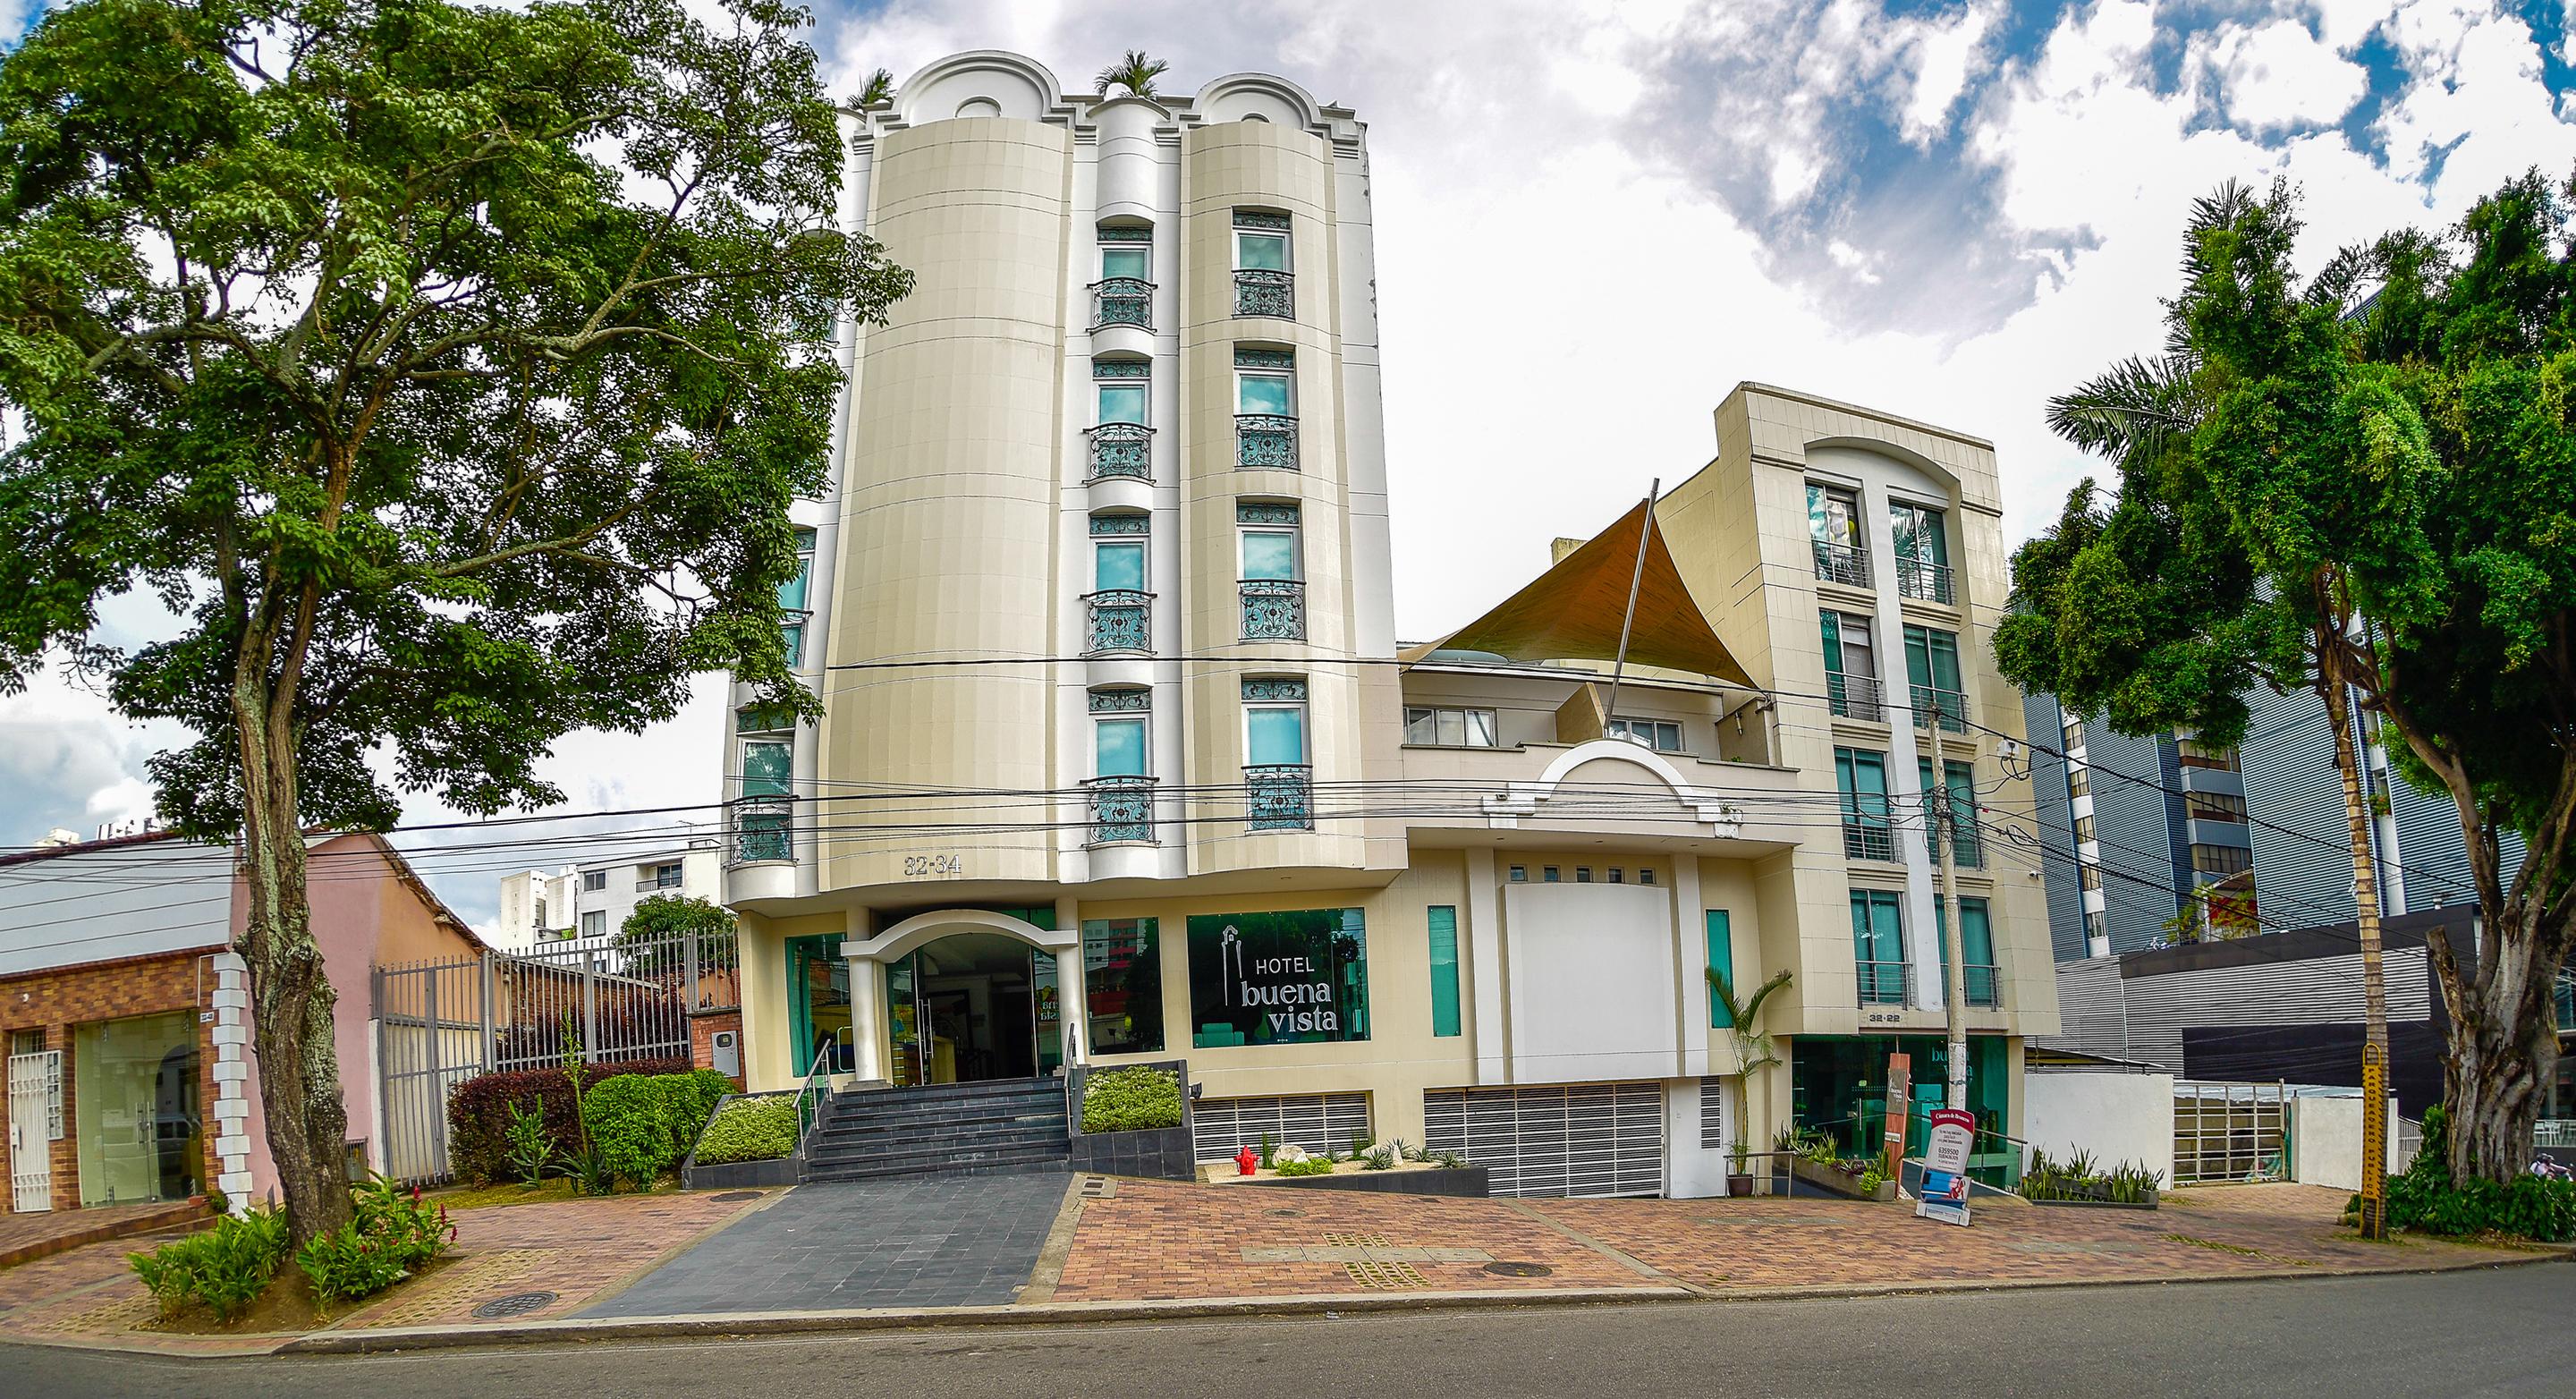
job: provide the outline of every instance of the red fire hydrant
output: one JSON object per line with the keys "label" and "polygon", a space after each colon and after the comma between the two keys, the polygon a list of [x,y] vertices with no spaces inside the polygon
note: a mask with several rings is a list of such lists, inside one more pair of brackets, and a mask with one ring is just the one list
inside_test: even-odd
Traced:
{"label": "red fire hydrant", "polygon": [[1236,1155],[1235,1160],[1239,1168],[1239,1175],[1248,1176],[1255,1174],[1259,1163],[1259,1157],[1254,1149],[1248,1146],[1241,1149]]}

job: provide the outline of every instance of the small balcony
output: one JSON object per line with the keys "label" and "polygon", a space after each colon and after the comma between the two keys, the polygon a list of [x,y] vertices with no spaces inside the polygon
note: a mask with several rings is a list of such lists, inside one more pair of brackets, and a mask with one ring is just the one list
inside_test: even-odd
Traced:
{"label": "small balcony", "polygon": [[1929,730],[1937,720],[1938,727],[1945,732],[1964,734],[1967,730],[1965,719],[1965,697],[1962,692],[1917,684],[1909,687],[1914,727],[1919,730]]}
{"label": "small balcony", "polygon": [[2001,1004],[1999,970],[1996,966],[1970,964],[1962,967],[1964,1000],[1968,1006],[1983,1008],[1999,1008]]}
{"label": "small balcony", "polygon": [[1154,840],[1153,801],[1155,780],[1148,776],[1111,776],[1092,779],[1085,784],[1090,810],[1088,844],[1095,846],[1120,843],[1150,843]]}
{"label": "small balcony", "polygon": [[1126,423],[1105,423],[1086,430],[1089,441],[1089,479],[1095,481],[1111,478],[1151,479],[1150,448],[1153,429],[1142,424]]}
{"label": "small balcony", "polygon": [[1294,274],[1282,271],[1243,269],[1234,272],[1235,303],[1234,316],[1239,317],[1268,317],[1286,320],[1294,320]]}
{"label": "small balcony", "polygon": [[1109,590],[1085,595],[1087,610],[1085,652],[1092,655],[1125,651],[1147,651],[1151,649],[1150,618],[1151,593],[1129,590]]}
{"label": "small balcony", "polygon": [[1812,541],[1815,575],[1817,579],[1865,589],[1871,586],[1867,555],[1861,548],[1818,540]]}
{"label": "small balcony", "polygon": [[1842,826],[1846,858],[1888,861],[1895,860],[1893,829],[1878,819],[1858,820],[1846,816]]}
{"label": "small balcony", "polygon": [[1299,470],[1297,420],[1292,417],[1269,414],[1237,414],[1236,418],[1238,447],[1237,468]]}
{"label": "small balcony", "polygon": [[1913,970],[1910,964],[1902,961],[1856,961],[1855,969],[1858,986],[1858,1004],[1865,1007],[1888,1005],[1902,1006],[1912,1004]]}
{"label": "small balcony", "polygon": [[730,829],[726,850],[728,863],[736,865],[788,861],[794,858],[792,835],[792,796],[772,796],[739,799],[728,810]]}
{"label": "small balcony", "polygon": [[1836,716],[1872,722],[1884,722],[1882,687],[1876,677],[1828,671],[1827,686],[1830,713]]}
{"label": "small balcony", "polygon": [[636,881],[635,892],[642,893],[677,891],[683,887],[682,879],[675,875],[667,878],[644,878]]}
{"label": "small balcony", "polygon": [[1950,567],[1922,559],[1900,555],[1895,560],[1899,594],[1902,598],[1951,605],[1955,603],[1953,571]]}
{"label": "small balcony", "polygon": [[1303,582],[1298,580],[1248,579],[1240,582],[1243,639],[1305,640],[1306,635],[1306,614]]}
{"label": "small balcony", "polygon": [[1244,770],[1248,825],[1252,831],[1281,830],[1310,830],[1314,829],[1311,766],[1306,764],[1247,765]]}
{"label": "small balcony", "polygon": [[1152,311],[1154,284],[1138,278],[1112,277],[1090,285],[1093,302],[1092,330],[1121,325],[1153,330]]}

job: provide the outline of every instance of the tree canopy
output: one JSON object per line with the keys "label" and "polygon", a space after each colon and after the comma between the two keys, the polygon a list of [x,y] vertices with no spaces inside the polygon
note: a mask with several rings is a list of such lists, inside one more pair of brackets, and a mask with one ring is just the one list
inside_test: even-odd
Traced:
{"label": "tree canopy", "polygon": [[[2297,199],[2285,185],[2261,194],[2232,184],[2194,206],[2163,354],[2127,361],[2052,403],[2052,427],[2115,466],[2112,490],[2084,481],[2054,527],[2014,556],[2015,614],[1997,628],[1995,651],[2006,676],[2134,734],[2189,728],[2222,745],[2243,734],[2249,689],[2348,682],[2410,781],[2455,801],[2469,846],[2481,915],[2475,973],[2463,974],[2433,940],[2455,1029],[2449,1077],[2463,1173],[2504,1174],[2527,1158],[2535,1079],[2554,1059],[2546,985],[2576,938],[2576,635],[2576,333],[2576,277],[2561,190],[2536,172],[2510,182],[2443,234],[2400,231],[2346,247],[2309,277],[2296,271]],[[2511,1124],[2461,1100],[2489,1095],[2521,1115],[2518,1156]],[[2502,868],[2505,831],[2529,843],[2519,873]]]}

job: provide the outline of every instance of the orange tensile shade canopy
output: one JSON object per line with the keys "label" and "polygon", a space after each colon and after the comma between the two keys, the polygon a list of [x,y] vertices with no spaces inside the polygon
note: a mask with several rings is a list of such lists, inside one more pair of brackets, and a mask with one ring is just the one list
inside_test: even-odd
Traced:
{"label": "orange tensile shade canopy", "polygon": [[[1439,649],[1478,650],[1525,662],[1582,659],[1616,661],[1632,577],[1637,580],[1637,596],[1626,656],[1634,663],[1701,674],[1751,687],[1753,681],[1716,635],[1679,572],[1659,530],[1646,530],[1647,503],[1643,501],[1485,615],[1440,641],[1409,649],[1402,658],[1416,661]],[[1645,550],[1642,574],[1637,569],[1641,534]]]}

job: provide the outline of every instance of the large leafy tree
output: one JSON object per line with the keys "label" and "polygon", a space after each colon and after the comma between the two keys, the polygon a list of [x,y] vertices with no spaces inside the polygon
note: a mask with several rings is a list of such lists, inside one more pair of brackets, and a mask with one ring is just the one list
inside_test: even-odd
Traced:
{"label": "large leafy tree", "polygon": [[[2338,731],[2366,952],[2376,949],[2376,892],[2347,704],[2356,701],[2413,782],[2454,801],[2467,842],[2479,909],[2475,967],[2463,968],[2441,937],[2431,953],[2452,1026],[2445,1066],[2453,1173],[2503,1179],[2525,1168],[2557,1052],[2550,989],[2576,935],[2576,394],[2576,288],[2561,197],[2537,172],[2509,183],[2442,235],[2403,231],[2345,249],[2309,279],[2294,271],[2295,197],[2281,185],[2262,196],[2233,185],[2195,205],[2163,354],[2127,362],[2052,403],[2052,427],[2116,465],[2116,490],[2079,487],[2056,526],[2015,555],[2015,594],[2025,610],[1998,627],[1996,654],[2007,676],[2138,734],[2188,726],[2221,743],[2242,733],[2251,686],[2316,686]],[[2507,831],[2527,842],[2519,871],[2504,869]]]}
{"label": "large leafy tree", "polygon": [[[624,974],[640,977],[667,977],[687,974],[693,965],[703,974],[732,970],[736,964],[737,919],[728,909],[697,896],[656,894],[638,901],[611,942],[625,952]],[[695,942],[694,963],[687,943]]]}
{"label": "large leafy tree", "polygon": [[[805,713],[816,705],[788,673],[774,591],[797,568],[788,504],[821,489],[838,372],[830,345],[843,318],[876,319],[910,284],[871,241],[834,225],[843,146],[795,8],[772,0],[726,0],[726,20],[703,25],[677,0],[578,0],[510,10],[415,0],[79,0],[49,13],[0,70],[0,389],[24,426],[0,462],[0,684],[14,687],[56,655],[95,675],[125,714],[177,718],[200,737],[152,760],[163,811],[189,833],[238,842],[248,885],[247,956],[269,1141],[299,1240],[347,1219],[332,994],[308,925],[306,828],[391,825],[399,786],[477,813],[562,800],[534,767],[554,739],[579,727],[633,730],[676,713],[694,671],[728,668]],[[102,597],[147,589],[175,614],[171,639],[120,651],[96,640]]]}

